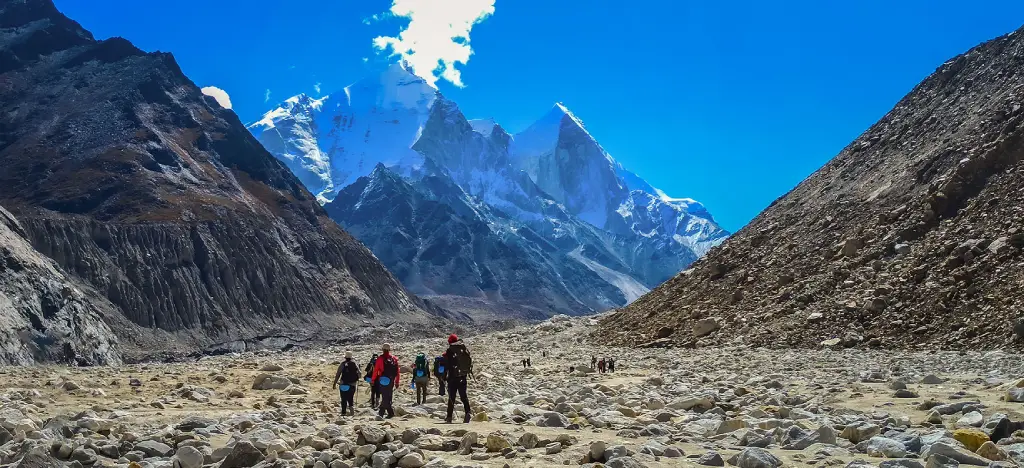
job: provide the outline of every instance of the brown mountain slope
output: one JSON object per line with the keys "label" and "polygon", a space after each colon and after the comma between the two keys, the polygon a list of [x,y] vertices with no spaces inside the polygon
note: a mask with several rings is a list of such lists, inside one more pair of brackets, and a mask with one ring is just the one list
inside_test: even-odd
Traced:
{"label": "brown mountain slope", "polygon": [[275,338],[283,341],[343,337],[365,320],[428,322],[425,303],[407,293],[366,248],[332,222],[295,177],[251,136],[233,112],[221,108],[184,76],[169,53],[144,53],[122,38],[97,41],[76,23],[59,13],[49,0],[10,0],[0,4],[0,203],[16,216],[36,250],[54,259],[63,270],[85,281],[112,302],[138,329],[118,327],[125,350],[193,349],[213,346],[237,348],[242,341]]}
{"label": "brown mountain slope", "polygon": [[626,308],[606,317],[595,337],[612,343],[687,346],[738,342],[769,346],[803,346],[838,345],[855,346],[989,348],[1021,345],[1013,334],[1024,312],[1024,168],[1024,30],[984,43],[943,65],[897,104],[888,114],[817,172],[779,199],[733,237],[702,260]]}

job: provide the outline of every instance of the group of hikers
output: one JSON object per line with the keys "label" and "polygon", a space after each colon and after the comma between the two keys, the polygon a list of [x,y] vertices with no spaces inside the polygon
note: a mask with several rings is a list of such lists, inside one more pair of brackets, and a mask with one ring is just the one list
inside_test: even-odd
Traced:
{"label": "group of hikers", "polygon": [[[340,390],[342,415],[349,414],[354,415],[354,398],[358,382],[362,380],[369,385],[371,408],[377,409],[379,418],[391,418],[395,415],[393,401],[395,389],[399,388],[401,369],[398,359],[392,354],[390,344],[384,343],[380,354],[374,354],[361,373],[350,352],[346,352],[344,361],[339,365],[332,387]],[[416,393],[416,406],[427,402],[431,374],[439,381],[438,395],[444,396],[448,392],[447,423],[452,423],[456,395],[460,398],[463,406],[464,422],[468,423],[471,418],[467,393],[468,377],[473,374],[472,359],[467,347],[454,333],[447,338],[448,348],[442,355],[434,357],[432,369],[428,368],[427,358],[424,353],[418,353],[412,366],[412,385]]]}
{"label": "group of hikers", "polygon": [[601,373],[610,372],[615,372],[615,362],[614,358],[608,357],[604,357],[599,360],[596,356],[592,356],[591,364],[591,368],[596,370]]}

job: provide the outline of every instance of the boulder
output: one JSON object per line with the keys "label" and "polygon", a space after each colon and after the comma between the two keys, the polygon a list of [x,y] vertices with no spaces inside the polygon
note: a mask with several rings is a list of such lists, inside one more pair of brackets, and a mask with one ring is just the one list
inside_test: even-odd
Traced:
{"label": "boulder", "polygon": [[782,465],[782,461],[766,450],[759,448],[748,447],[743,450],[729,459],[729,464],[741,468],[776,468]]}
{"label": "boulder", "polygon": [[866,453],[870,456],[882,458],[902,458],[908,456],[908,451],[906,447],[902,442],[888,438],[879,436],[875,436],[868,440],[866,448]]}
{"label": "boulder", "polygon": [[505,449],[512,448],[512,443],[508,434],[501,431],[495,431],[487,435],[485,446],[488,452],[500,452]]}
{"label": "boulder", "polygon": [[991,441],[985,441],[975,452],[980,456],[993,461],[1002,461],[1007,459],[1007,453]]}
{"label": "boulder", "polygon": [[725,463],[723,458],[718,452],[714,451],[709,451],[698,457],[697,464],[704,466],[722,467]]}
{"label": "boulder", "polygon": [[387,437],[387,432],[380,426],[368,425],[362,427],[360,433],[368,444],[380,444],[384,442]]}
{"label": "boulder", "polygon": [[943,442],[937,442],[926,447],[922,452],[921,457],[926,460],[936,454],[955,460],[961,464],[980,466],[988,466],[990,462],[988,459],[979,456],[965,449]]}
{"label": "boulder", "polygon": [[416,452],[412,452],[405,455],[397,461],[400,468],[418,468],[422,467],[426,463],[422,455]]}
{"label": "boulder", "polygon": [[262,373],[255,377],[252,386],[252,390],[283,390],[292,385],[292,381],[286,377]]}
{"label": "boulder", "polygon": [[716,318],[708,318],[699,320],[692,325],[692,334],[696,337],[702,337],[716,331],[721,327]]}
{"label": "boulder", "polygon": [[155,440],[146,440],[136,444],[134,449],[143,452],[148,457],[165,457],[170,456],[173,450],[170,446]]}
{"label": "boulder", "polygon": [[247,441],[238,441],[227,456],[222,461],[219,468],[248,468],[256,465],[264,459],[263,455],[254,445]]}
{"label": "boulder", "polygon": [[182,446],[176,450],[173,462],[175,468],[202,468],[205,459],[204,454],[194,447],[188,446]]}
{"label": "boulder", "polygon": [[981,445],[990,440],[987,434],[978,429],[968,428],[961,428],[953,432],[953,439],[963,444],[969,450],[973,452],[977,450]]}

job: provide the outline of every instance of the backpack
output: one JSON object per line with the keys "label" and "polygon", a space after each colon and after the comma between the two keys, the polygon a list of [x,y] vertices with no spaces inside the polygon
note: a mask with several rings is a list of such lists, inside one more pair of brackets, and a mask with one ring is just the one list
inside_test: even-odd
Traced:
{"label": "backpack", "polygon": [[355,382],[359,380],[360,373],[358,367],[354,361],[348,360],[342,363],[342,368],[341,379],[343,383],[350,384]]}
{"label": "backpack", "polygon": [[383,363],[383,367],[381,376],[386,377],[393,382],[399,373],[399,365],[397,361],[393,356],[389,355],[387,356],[381,356],[381,359],[384,359]]}
{"label": "backpack", "polygon": [[443,378],[445,373],[445,362],[443,356],[438,356],[434,358],[434,364],[433,371],[435,375],[440,378]]}
{"label": "backpack", "polygon": [[414,367],[413,372],[415,378],[420,379],[429,377],[429,371],[425,355],[419,354],[416,358]]}
{"label": "backpack", "polygon": [[448,360],[451,368],[450,371],[452,376],[463,377],[472,374],[472,359],[467,348],[461,344],[449,346]]}

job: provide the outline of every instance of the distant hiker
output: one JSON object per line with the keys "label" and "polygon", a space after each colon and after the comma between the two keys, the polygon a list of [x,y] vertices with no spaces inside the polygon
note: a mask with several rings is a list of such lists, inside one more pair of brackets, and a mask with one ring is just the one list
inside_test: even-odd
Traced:
{"label": "distant hiker", "polygon": [[416,405],[426,403],[430,376],[429,367],[424,353],[419,353],[416,358],[413,368],[413,380],[416,392]]}
{"label": "distant hiker", "polygon": [[527,366],[527,361],[526,359],[522,359],[521,362],[522,367],[525,369]]}
{"label": "distant hiker", "polygon": [[447,366],[446,373],[449,394],[446,423],[452,423],[456,394],[460,397],[464,410],[464,423],[469,423],[471,419],[469,401],[467,395],[467,377],[473,374],[472,359],[468,349],[456,334],[451,334],[448,338],[449,347],[444,354],[444,359]]}
{"label": "distant hiker", "polygon": [[591,368],[595,370],[597,369],[597,358],[594,356],[592,356],[591,364]]}
{"label": "distant hiker", "polygon": [[446,388],[445,387],[446,383],[445,370],[445,362],[443,356],[435,356],[433,364],[433,375],[437,378],[439,385],[439,395],[444,397]]}
{"label": "distant hiker", "polygon": [[526,366],[528,367],[532,367],[531,361],[529,357],[527,357],[526,360]]}
{"label": "distant hiker", "polygon": [[547,357],[547,353],[546,350],[544,351],[542,351],[542,357],[546,358]]}
{"label": "distant hiker", "polygon": [[605,371],[606,366],[606,362],[604,358],[603,358],[598,362],[597,366],[600,373],[604,373]]}
{"label": "distant hiker", "polygon": [[356,387],[360,374],[357,364],[352,359],[352,352],[346,351],[344,360],[339,366],[332,385],[332,389],[339,386],[339,379],[341,384],[339,388],[341,399],[341,412],[344,416],[347,408],[354,417],[354,398]]}
{"label": "distant hiker", "polygon": [[614,358],[609,358],[608,363],[608,371],[610,372],[614,372],[615,368],[615,363]]}
{"label": "distant hiker", "polygon": [[380,395],[378,387],[373,377],[374,369],[379,356],[378,354],[374,353],[365,368],[365,375],[364,379],[369,385],[371,394],[370,401],[372,409],[376,409],[378,406]]}
{"label": "distant hiker", "polygon": [[393,400],[394,389],[399,386],[400,380],[399,364],[396,358],[390,353],[391,349],[390,344],[385,343],[382,347],[382,355],[378,357],[374,367],[372,381],[377,384],[378,389],[381,399],[378,411],[378,416],[383,418],[386,412],[388,418],[394,417]]}

